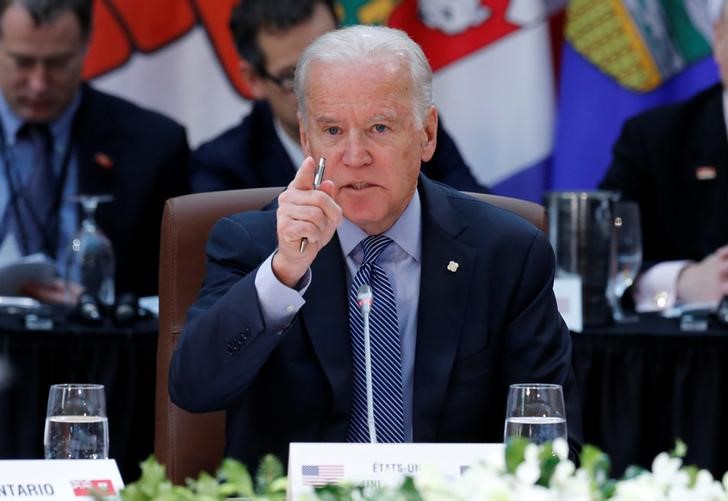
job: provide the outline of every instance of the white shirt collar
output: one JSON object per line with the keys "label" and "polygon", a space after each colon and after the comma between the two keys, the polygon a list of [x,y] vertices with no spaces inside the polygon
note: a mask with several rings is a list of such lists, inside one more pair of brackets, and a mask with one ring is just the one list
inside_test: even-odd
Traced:
{"label": "white shirt collar", "polygon": [[277,118],[273,116],[274,128],[278,137],[293,164],[297,171],[305,158],[299,142],[293,141],[285,131]]}

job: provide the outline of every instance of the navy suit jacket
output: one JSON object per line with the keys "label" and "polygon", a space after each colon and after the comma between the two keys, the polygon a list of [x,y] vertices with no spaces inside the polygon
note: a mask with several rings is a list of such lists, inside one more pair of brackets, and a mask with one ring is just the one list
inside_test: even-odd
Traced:
{"label": "navy suit jacket", "polygon": [[[191,186],[193,192],[199,192],[288,185],[295,175],[296,169],[276,133],[271,110],[267,102],[256,101],[250,114],[245,117],[240,124],[226,131],[212,140],[201,145],[192,155]],[[422,164],[422,171],[430,178],[464,191],[489,192],[488,188],[478,184],[450,137],[440,124],[438,131],[436,151],[432,159]]]}
{"label": "navy suit jacket", "polygon": [[[581,441],[580,410],[571,365],[571,344],[569,332],[557,311],[552,288],[554,257],[546,236],[529,223],[510,212],[489,205],[421,176],[419,189],[422,205],[422,257],[413,389],[413,437],[415,442],[502,442],[508,383],[539,381],[564,385],[570,438],[576,447]],[[208,241],[207,275],[172,359],[168,383],[172,402],[192,412],[226,410],[226,454],[255,467],[262,454],[273,453],[286,460],[290,441],[345,441],[352,404],[352,357],[348,332],[345,264],[337,236],[321,250],[311,266],[312,281],[305,295],[306,302],[287,329],[280,334],[267,329],[260,311],[254,281],[257,267],[276,249],[276,210],[242,213],[219,220]],[[446,268],[451,260],[460,264],[455,274]]]}
{"label": "navy suit jacket", "polygon": [[[600,185],[601,189],[620,191],[624,198],[638,202],[641,214],[645,268],[660,261],[685,259],[700,260],[728,242],[728,142],[722,100],[723,86],[716,85],[681,103],[653,109],[627,121],[613,149],[613,161]],[[703,180],[698,174],[705,166],[713,175]]]}
{"label": "navy suit jacket", "polygon": [[116,288],[118,293],[129,292],[142,296],[158,294],[159,233],[165,199],[189,192],[188,170],[189,152],[185,128],[163,115],[139,107],[127,101],[96,90],[84,84],[80,106],[75,117],[74,128],[75,145],[78,164],[78,194],[111,193],[114,198],[112,202],[99,205],[96,216],[97,223],[111,240],[116,260]]}

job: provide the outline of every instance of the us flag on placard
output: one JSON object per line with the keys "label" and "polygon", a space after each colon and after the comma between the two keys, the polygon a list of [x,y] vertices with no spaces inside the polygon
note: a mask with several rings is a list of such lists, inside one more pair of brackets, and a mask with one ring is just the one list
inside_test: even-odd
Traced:
{"label": "us flag on placard", "polygon": [[344,473],[344,465],[302,465],[303,485],[318,486],[335,483],[343,479]]}

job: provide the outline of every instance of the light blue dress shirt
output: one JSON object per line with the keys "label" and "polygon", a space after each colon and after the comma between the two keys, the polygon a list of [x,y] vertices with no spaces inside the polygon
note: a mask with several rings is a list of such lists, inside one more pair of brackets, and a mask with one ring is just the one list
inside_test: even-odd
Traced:
{"label": "light blue dress shirt", "polygon": [[[414,195],[403,213],[389,230],[383,233],[394,241],[382,253],[378,261],[387,274],[394,289],[397,308],[401,351],[405,422],[405,441],[412,442],[413,404],[413,385],[421,264],[421,206],[419,196],[416,190]],[[288,326],[305,302],[304,296],[310,282],[315,279],[309,271],[300,284],[298,290],[289,288],[277,280],[272,271],[272,255],[260,266],[255,279],[256,289],[266,325],[276,332],[280,332]],[[351,284],[363,258],[363,252],[359,244],[368,235],[353,223],[344,219],[337,232],[347,267],[347,291],[351,289]]]}
{"label": "light blue dress shirt", "polygon": [[[4,136],[5,154],[0,156],[0,218],[3,218],[8,208],[11,193],[6,175],[7,170],[5,164],[6,159],[10,160],[9,170],[16,187],[23,186],[29,177],[34,155],[32,142],[28,140],[17,140],[17,133],[25,121],[13,112],[1,92],[0,94],[0,119]],[[78,181],[77,155],[72,151],[62,192],[59,219],[60,225],[56,253],[56,269],[59,276],[63,276],[71,239],[78,227],[78,204],[71,199],[76,194]],[[79,89],[66,110],[55,120],[48,124],[54,141],[53,165],[56,176],[60,176],[64,157],[71,141],[73,120],[80,104],[81,94]]]}

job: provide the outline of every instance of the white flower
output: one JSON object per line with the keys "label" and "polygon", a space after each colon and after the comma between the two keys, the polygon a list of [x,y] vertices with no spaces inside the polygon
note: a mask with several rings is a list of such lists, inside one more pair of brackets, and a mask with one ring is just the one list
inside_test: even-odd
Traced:
{"label": "white flower", "polygon": [[613,499],[616,501],[661,501],[663,498],[663,490],[655,481],[654,476],[647,472],[634,478],[618,482]]}
{"label": "white flower", "polygon": [[684,486],[688,484],[689,478],[685,472],[679,471],[682,464],[681,459],[669,456],[666,452],[662,452],[655,457],[652,464],[652,473],[654,477],[654,481],[663,488],[667,488],[670,486]]}
{"label": "white flower", "polygon": [[568,441],[562,438],[558,438],[553,441],[552,447],[555,454],[559,459],[564,460],[568,459],[569,449]]}

